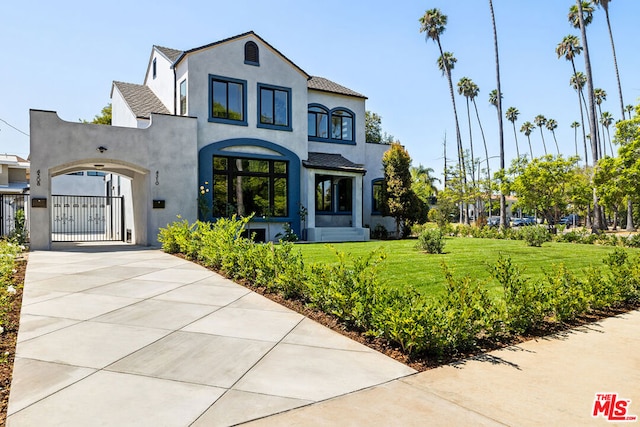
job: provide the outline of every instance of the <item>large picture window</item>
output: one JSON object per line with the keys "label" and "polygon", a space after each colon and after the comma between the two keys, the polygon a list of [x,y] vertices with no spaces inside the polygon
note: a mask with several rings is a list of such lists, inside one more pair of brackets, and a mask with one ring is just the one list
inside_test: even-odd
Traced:
{"label": "large picture window", "polygon": [[210,76],[210,121],[220,122],[225,123],[246,125],[246,81],[215,76]]}
{"label": "large picture window", "polygon": [[286,217],[288,210],[288,162],[268,159],[254,159],[248,158],[213,156],[213,215],[218,217],[236,214],[243,216],[253,214],[258,217]]}
{"label": "large picture window", "polygon": [[291,130],[291,90],[287,88],[263,85],[258,83],[259,99],[259,110],[258,127],[268,128],[282,130]]}

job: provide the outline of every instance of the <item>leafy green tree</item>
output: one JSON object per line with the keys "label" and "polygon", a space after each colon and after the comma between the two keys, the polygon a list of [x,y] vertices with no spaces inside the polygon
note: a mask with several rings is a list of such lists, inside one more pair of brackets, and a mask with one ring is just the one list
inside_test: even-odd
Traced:
{"label": "leafy green tree", "polygon": [[518,198],[518,206],[528,211],[536,211],[544,217],[549,224],[554,224],[566,211],[572,199],[576,197],[572,192],[579,179],[577,163],[578,157],[563,158],[561,155],[556,157],[547,155],[524,164],[515,165],[509,170],[515,177],[510,188]]}
{"label": "leafy green tree", "polygon": [[619,208],[624,201],[625,196],[624,165],[620,158],[604,157],[598,161],[598,164],[593,178],[595,187],[602,205],[614,213],[613,230],[617,229],[619,213]]}
{"label": "leafy green tree", "polygon": [[441,182],[437,177],[433,176],[434,172],[432,168],[419,165],[416,167],[410,167],[411,181],[411,187],[414,192],[424,203],[429,204],[431,197],[438,194],[438,189],[435,184]]}
{"label": "leafy green tree", "polygon": [[93,120],[89,122],[85,120],[81,120],[82,123],[86,123],[106,125],[112,125],[112,107],[111,102],[104,107],[102,109],[100,114],[95,116]]}
{"label": "leafy green tree", "polygon": [[637,203],[640,190],[640,105],[636,107],[636,115],[631,119],[621,121],[616,124],[615,140],[620,146],[618,150],[619,157],[624,169],[623,180],[623,186],[625,187],[627,196],[627,231],[634,231],[634,222],[632,204]]}
{"label": "leafy green tree", "polygon": [[405,227],[413,222],[418,221],[423,215],[426,220],[426,209],[425,205],[416,195],[412,189],[412,182],[410,170],[411,164],[411,158],[408,152],[401,144],[396,142],[391,144],[390,149],[385,152],[382,159],[384,171],[384,188],[382,194],[384,213],[394,217],[396,224],[396,234],[400,237],[400,227],[403,222]]}
{"label": "leafy green tree", "polygon": [[381,117],[376,113],[367,110],[365,113],[365,138],[366,142],[377,143],[382,143],[382,136]]}

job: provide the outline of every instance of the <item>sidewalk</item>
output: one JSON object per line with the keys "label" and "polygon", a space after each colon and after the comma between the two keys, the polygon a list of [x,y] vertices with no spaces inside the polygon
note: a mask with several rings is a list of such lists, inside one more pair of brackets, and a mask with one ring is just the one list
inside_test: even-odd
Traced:
{"label": "sidewalk", "polygon": [[419,373],[194,264],[156,250],[129,246],[105,246],[30,253],[8,416],[9,426],[115,426],[220,426],[244,423],[253,426],[467,426],[471,425],[550,426],[617,425],[592,416],[596,393],[617,393],[619,399],[631,399],[626,415],[640,415],[640,311],[635,311],[551,337],[538,339],[451,365]]}
{"label": "sidewalk", "polygon": [[34,252],[29,254],[8,416],[9,426],[190,426],[219,426],[235,424],[360,390],[414,373],[412,369],[324,327],[204,268],[158,250],[129,246],[71,246],[63,250]]}

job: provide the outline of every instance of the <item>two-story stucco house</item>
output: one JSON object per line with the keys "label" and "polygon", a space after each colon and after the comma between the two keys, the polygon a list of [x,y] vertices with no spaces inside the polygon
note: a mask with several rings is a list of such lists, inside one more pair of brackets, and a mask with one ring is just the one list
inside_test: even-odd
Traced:
{"label": "two-story stucco house", "polygon": [[259,240],[275,240],[288,224],[297,235],[308,241],[363,241],[369,239],[369,229],[382,223],[388,230],[394,227],[393,219],[380,216],[379,207],[383,176],[381,158],[389,146],[365,142],[365,96],[324,78],[311,76],[255,33],[250,32],[186,51],[153,46],[142,85],[115,81],[112,86],[112,126],[65,122],[52,111],[31,110],[31,193],[34,200],[31,218],[40,226],[31,233],[32,247],[39,249],[49,248],[52,240],[52,182],[53,178],[78,171],[95,170],[127,178],[130,187],[117,193],[125,195],[125,227],[134,244],[157,244],[158,229],[180,216],[192,222],[198,218],[210,220],[234,214],[254,215],[249,227]]}
{"label": "two-story stucco house", "polygon": [[311,241],[346,240],[368,240],[369,232],[365,225],[372,227],[383,221],[374,208],[374,185],[382,179],[381,157],[387,146],[365,142],[365,96],[324,78],[311,76],[256,34],[250,32],[186,51],[153,46],[143,84],[114,82],[112,91],[113,125],[143,128],[148,126],[151,113],[172,114],[197,118],[198,184],[204,193],[200,217],[207,219],[234,214],[255,214],[251,230],[269,240],[282,230],[283,223],[289,223],[298,235],[306,228],[305,237]]}

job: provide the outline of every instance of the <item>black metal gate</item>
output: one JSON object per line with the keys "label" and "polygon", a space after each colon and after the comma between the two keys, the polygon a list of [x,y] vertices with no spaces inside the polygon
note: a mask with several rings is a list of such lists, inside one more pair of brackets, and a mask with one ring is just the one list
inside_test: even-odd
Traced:
{"label": "black metal gate", "polygon": [[51,241],[56,242],[118,241],[125,241],[124,204],[124,198],[111,196],[85,196],[51,195]]}
{"label": "black metal gate", "polygon": [[28,239],[29,221],[29,194],[0,194],[0,236],[13,236],[17,233],[25,233],[24,240]]}

